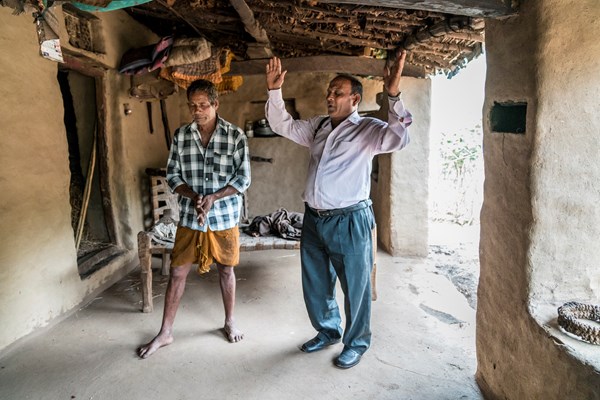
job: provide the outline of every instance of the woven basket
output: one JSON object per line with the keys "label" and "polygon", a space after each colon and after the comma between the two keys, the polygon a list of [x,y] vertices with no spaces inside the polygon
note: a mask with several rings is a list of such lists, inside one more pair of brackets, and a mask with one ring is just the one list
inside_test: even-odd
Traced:
{"label": "woven basket", "polygon": [[594,305],[584,304],[576,302],[569,302],[558,308],[558,323],[561,328],[581,340],[593,344],[600,344],[600,329],[583,321],[585,320],[600,322],[600,306]]}

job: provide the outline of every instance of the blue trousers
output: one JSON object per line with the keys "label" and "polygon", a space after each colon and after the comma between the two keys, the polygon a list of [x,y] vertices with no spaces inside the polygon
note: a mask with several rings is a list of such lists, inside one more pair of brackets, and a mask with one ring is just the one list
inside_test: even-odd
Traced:
{"label": "blue trousers", "polygon": [[[373,246],[371,232],[376,223],[371,205],[361,209],[331,216],[319,216],[307,206],[304,215],[301,242],[301,254],[302,280],[304,299],[308,314],[313,327],[318,331],[318,336],[325,340],[339,339],[343,336],[342,344],[362,355],[369,347],[371,339],[370,323],[371,305],[371,284],[370,280],[373,263]],[[342,332],[340,311],[335,297],[336,279],[339,279],[344,295],[345,328]]]}

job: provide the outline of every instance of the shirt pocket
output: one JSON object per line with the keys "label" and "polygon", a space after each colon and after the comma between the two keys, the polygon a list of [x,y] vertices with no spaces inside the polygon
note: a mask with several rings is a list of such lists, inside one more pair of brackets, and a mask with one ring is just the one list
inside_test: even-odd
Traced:
{"label": "shirt pocket", "polygon": [[233,174],[234,162],[233,153],[221,153],[215,150],[214,154],[213,165],[213,172],[216,176],[219,181],[226,181],[230,180]]}

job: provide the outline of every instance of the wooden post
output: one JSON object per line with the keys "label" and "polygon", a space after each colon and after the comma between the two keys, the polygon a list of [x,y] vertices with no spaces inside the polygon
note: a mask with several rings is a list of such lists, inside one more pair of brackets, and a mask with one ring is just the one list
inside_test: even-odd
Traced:
{"label": "wooden post", "polygon": [[86,182],[81,209],[79,217],[78,222],[76,233],[76,250],[78,250],[80,245],[81,240],[83,233],[84,226],[91,193],[91,189],[94,173],[96,157],[97,137],[96,131],[98,127],[95,127],[92,148],[87,173]]}
{"label": "wooden post", "polygon": [[169,250],[165,249],[162,254],[162,262],[161,275],[165,276],[169,276],[170,272],[170,255]]}
{"label": "wooden post", "polygon": [[143,306],[142,311],[145,313],[149,313],[153,311],[152,284],[152,277],[151,258],[152,256],[150,247],[151,245],[151,238],[148,232],[143,231],[138,233],[138,254],[140,262]]}

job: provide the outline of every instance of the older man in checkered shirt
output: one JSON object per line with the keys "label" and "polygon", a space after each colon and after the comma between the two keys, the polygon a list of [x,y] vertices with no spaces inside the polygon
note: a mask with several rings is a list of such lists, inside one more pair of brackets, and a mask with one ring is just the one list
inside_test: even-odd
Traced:
{"label": "older man in checkered shirt", "polygon": [[162,325],[159,333],[152,341],[138,349],[138,356],[146,358],[160,348],[173,342],[172,329],[175,315],[184,291],[186,279],[193,264],[198,264],[198,273],[208,272],[211,264],[216,262],[225,312],[225,322],[223,330],[230,342],[237,342],[243,339],[243,333],[236,327],[233,314],[234,310],[236,282],[234,268],[239,262],[239,232],[238,227],[241,205],[240,194],[250,186],[250,166],[247,139],[240,129],[216,115],[219,104],[216,87],[210,81],[198,80],[191,84],[187,90],[188,104],[194,122],[180,128],[175,132],[167,166],[167,181],[172,190],[179,195],[181,212],[171,262],[171,274],[166,293]]}

